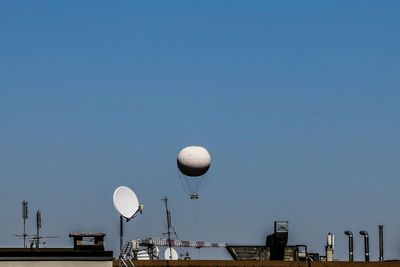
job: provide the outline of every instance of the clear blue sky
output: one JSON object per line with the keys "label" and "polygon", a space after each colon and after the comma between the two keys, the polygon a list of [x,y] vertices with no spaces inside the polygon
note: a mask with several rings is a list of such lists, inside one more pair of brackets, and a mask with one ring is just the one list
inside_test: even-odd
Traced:
{"label": "clear blue sky", "polygon": [[[400,201],[400,72],[400,1],[376,1],[105,1],[0,1],[0,178],[1,246],[18,246],[22,243],[12,235],[22,232],[21,200],[28,199],[30,207],[29,231],[34,232],[34,211],[40,208],[43,214],[43,235],[60,235],[58,239],[48,241],[49,246],[72,245],[67,236],[70,231],[103,231],[107,233],[107,248],[118,250],[118,217],[112,205],[112,191],[121,184],[134,188],[145,207],[145,213],[127,225],[126,238],[160,236],[164,231],[162,197],[168,194],[175,227],[182,239],[199,239],[240,244],[263,244],[275,220],[290,220],[289,244],[306,243],[312,251],[323,252],[327,232],[336,233],[336,258],[347,259],[347,240],[342,231],[349,229],[355,233],[364,228],[370,232],[372,260],[378,257],[378,224],[385,224],[385,258],[400,258],[400,215],[398,205]],[[197,204],[197,232],[193,231],[192,203],[185,194],[179,181],[175,159],[180,149],[192,143],[208,147],[214,162]],[[355,259],[362,259],[362,238],[355,234]],[[224,251],[203,250],[201,257],[229,257]]]}

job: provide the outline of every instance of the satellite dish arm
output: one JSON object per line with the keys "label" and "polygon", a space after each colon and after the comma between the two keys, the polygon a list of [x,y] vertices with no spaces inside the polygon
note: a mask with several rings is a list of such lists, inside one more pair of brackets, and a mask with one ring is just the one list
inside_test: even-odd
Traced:
{"label": "satellite dish arm", "polygon": [[144,205],[142,204],[140,204],[137,211],[134,213],[132,217],[128,218],[126,218],[126,222],[128,222],[135,217],[138,213],[142,214],[143,213]]}

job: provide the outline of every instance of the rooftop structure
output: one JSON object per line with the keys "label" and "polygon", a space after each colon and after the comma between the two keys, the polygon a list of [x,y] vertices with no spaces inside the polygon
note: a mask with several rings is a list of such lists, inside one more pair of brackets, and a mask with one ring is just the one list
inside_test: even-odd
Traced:
{"label": "rooftop structure", "polygon": [[113,251],[104,251],[104,233],[83,232],[81,233],[71,233],[69,236],[74,238],[74,248],[38,248],[34,247],[30,248],[0,248],[0,266],[12,266],[16,267],[33,266],[72,267],[88,266],[93,267],[112,267],[113,261]]}

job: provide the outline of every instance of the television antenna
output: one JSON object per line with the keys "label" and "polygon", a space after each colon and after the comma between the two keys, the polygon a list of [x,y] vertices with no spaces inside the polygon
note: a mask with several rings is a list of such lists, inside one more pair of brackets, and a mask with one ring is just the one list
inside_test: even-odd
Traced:
{"label": "television antenna", "polygon": [[37,210],[36,215],[36,240],[35,244],[36,248],[39,248],[40,236],[40,230],[42,226],[42,219],[40,210]]}
{"label": "television antenna", "polygon": [[[160,199],[165,202],[165,207],[167,223],[167,232],[163,234],[166,234],[167,236],[167,240],[168,246],[170,250],[172,249],[171,238],[171,233],[172,235],[171,229],[173,229],[171,219],[171,214],[168,208],[168,199],[166,195],[163,199]],[[172,256],[172,252],[170,251],[171,253],[170,252],[169,256]],[[176,235],[175,229],[174,231],[175,235]]]}
{"label": "television antenna", "polygon": [[24,200],[22,202],[22,210],[23,226],[23,236],[24,248],[26,248],[26,236],[27,238],[26,231],[26,221],[28,218],[28,202]]}
{"label": "television antenna", "polygon": [[[57,238],[59,237],[57,236],[41,236],[40,234],[40,230],[42,227],[42,218],[40,210],[37,210],[36,215],[36,234],[32,235],[28,234],[26,234],[25,227],[25,221],[28,217],[28,211],[27,204],[29,204],[25,201],[23,201],[23,211],[24,227],[24,231],[23,235],[14,235],[16,236],[23,239],[24,241],[24,248],[26,248],[26,241],[28,240],[30,243],[30,247],[33,248],[39,248],[40,246],[40,240],[44,239]],[[42,243],[45,244],[45,242]]]}

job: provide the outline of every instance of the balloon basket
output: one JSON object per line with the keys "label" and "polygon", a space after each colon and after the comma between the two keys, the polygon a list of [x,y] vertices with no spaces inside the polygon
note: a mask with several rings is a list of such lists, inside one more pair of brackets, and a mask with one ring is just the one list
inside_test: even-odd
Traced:
{"label": "balloon basket", "polygon": [[190,194],[190,199],[195,199],[193,200],[199,199],[199,194],[196,194],[192,193],[194,194]]}

